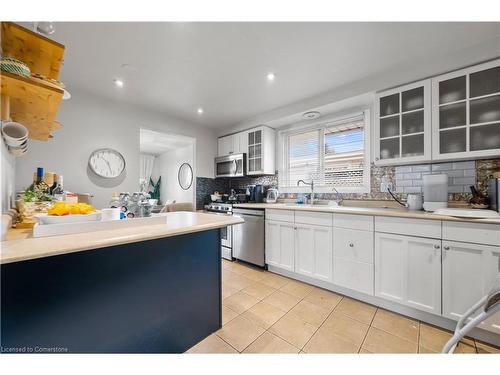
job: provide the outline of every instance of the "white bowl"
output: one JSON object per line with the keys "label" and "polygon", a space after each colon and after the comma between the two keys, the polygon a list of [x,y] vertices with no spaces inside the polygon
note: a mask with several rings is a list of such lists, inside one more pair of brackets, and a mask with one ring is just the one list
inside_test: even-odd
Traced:
{"label": "white bowl", "polygon": [[11,147],[9,146],[8,148],[10,153],[15,156],[20,156],[24,155],[27,151],[27,148],[21,148]]}
{"label": "white bowl", "polygon": [[97,221],[101,220],[101,214],[98,210],[94,213],[88,214],[73,214],[61,216],[50,215],[46,214],[40,214],[34,215],[38,220],[40,224],[62,224],[82,222]]}
{"label": "white bowl", "polygon": [[19,123],[13,122],[5,122],[2,126],[2,133],[6,141],[7,145],[17,147],[24,143],[28,138],[28,132],[27,128],[23,125]]}

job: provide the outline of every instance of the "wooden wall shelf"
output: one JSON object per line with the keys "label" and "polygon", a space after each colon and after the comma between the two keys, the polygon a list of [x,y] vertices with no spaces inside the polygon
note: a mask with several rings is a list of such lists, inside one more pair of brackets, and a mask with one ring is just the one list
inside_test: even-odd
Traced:
{"label": "wooden wall shelf", "polygon": [[61,64],[62,66],[65,47],[61,44],[12,22],[1,22],[1,45],[4,56],[12,57],[24,62],[28,65],[32,73],[37,73],[53,79],[58,79]]}
{"label": "wooden wall shelf", "polygon": [[[20,76],[2,71],[0,73],[2,112],[1,119],[9,118],[24,125],[29,130],[29,139],[41,140],[45,141],[53,138],[51,134],[63,126],[55,120],[64,93],[63,89],[50,84],[46,84],[43,80]],[[63,45],[16,24],[9,22],[1,22],[1,45],[4,56],[15,58],[27,64],[32,72],[57,80],[63,59],[65,49]]]}
{"label": "wooden wall shelf", "polygon": [[62,127],[55,120],[63,94],[63,90],[52,86],[46,85],[39,81],[5,72],[0,72],[1,95],[9,98],[10,104],[10,116],[13,120],[21,123],[29,130],[29,139],[41,140],[45,141],[49,139],[52,132]]}

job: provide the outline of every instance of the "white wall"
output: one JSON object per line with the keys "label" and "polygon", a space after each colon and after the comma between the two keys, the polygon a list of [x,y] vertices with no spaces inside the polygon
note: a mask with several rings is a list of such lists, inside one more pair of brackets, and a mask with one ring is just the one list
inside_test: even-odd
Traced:
{"label": "white wall", "polygon": [[[1,148],[1,161],[0,165],[1,171],[1,185],[0,189],[1,201],[0,211],[4,212],[11,208],[11,204],[15,194],[15,172],[16,158],[8,152],[7,146],[5,144],[2,139],[0,141],[2,143]],[[33,177],[33,173],[29,178],[31,183]]]}
{"label": "white wall", "polygon": [[174,200],[177,202],[190,202],[195,204],[195,180],[193,177],[193,183],[188,190],[183,190],[178,183],[178,175],[179,167],[184,163],[189,163],[193,168],[193,145],[187,146],[163,153],[158,157],[162,179],[160,190],[160,197],[163,203],[167,200]]}
{"label": "white wall", "polygon": [[[72,90],[72,99],[63,102],[57,119],[63,124],[63,128],[54,133],[54,139],[46,142],[30,141],[28,153],[16,162],[16,190],[22,190],[31,183],[33,173],[39,165],[46,169],[64,175],[65,189],[76,192],[89,192],[95,195],[94,204],[98,207],[107,206],[113,191],[138,191],[139,171],[140,139],[139,132],[140,127],[166,132],[189,136],[196,138],[196,168],[198,176],[213,177],[213,160],[216,154],[217,141],[213,131],[163,114],[97,97],[86,93]],[[88,159],[92,151],[103,146],[116,149],[124,155],[127,164],[125,173],[114,181],[97,178],[87,168]]]}

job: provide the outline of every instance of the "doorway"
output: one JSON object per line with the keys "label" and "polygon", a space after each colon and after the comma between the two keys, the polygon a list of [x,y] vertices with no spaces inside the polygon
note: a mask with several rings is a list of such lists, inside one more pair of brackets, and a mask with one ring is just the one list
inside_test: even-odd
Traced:
{"label": "doorway", "polygon": [[154,195],[159,194],[153,198],[158,199],[158,205],[163,205],[173,203],[192,203],[195,208],[196,202],[196,168],[195,161],[196,139],[192,137],[169,133],[160,132],[142,128],[140,130],[140,166],[139,187],[141,191],[150,192]]}

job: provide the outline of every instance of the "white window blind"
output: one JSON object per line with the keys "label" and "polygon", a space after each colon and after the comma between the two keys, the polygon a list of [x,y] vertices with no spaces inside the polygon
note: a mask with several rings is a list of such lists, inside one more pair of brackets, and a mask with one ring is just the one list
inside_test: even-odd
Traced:
{"label": "white window blind", "polygon": [[345,192],[352,191],[358,191],[366,186],[369,175],[369,167],[366,162],[365,147],[365,113],[334,121],[327,122],[309,129],[293,130],[283,133],[283,156],[282,167],[279,174],[279,182],[280,188],[296,188],[298,180],[309,182],[314,179],[315,186],[330,191],[334,187]]}
{"label": "white window blind", "polygon": [[309,180],[312,178],[316,179],[319,177],[320,165],[320,131],[318,130],[310,131],[296,134],[292,134],[289,136],[288,159],[288,178],[289,184],[296,186],[298,180]]}

